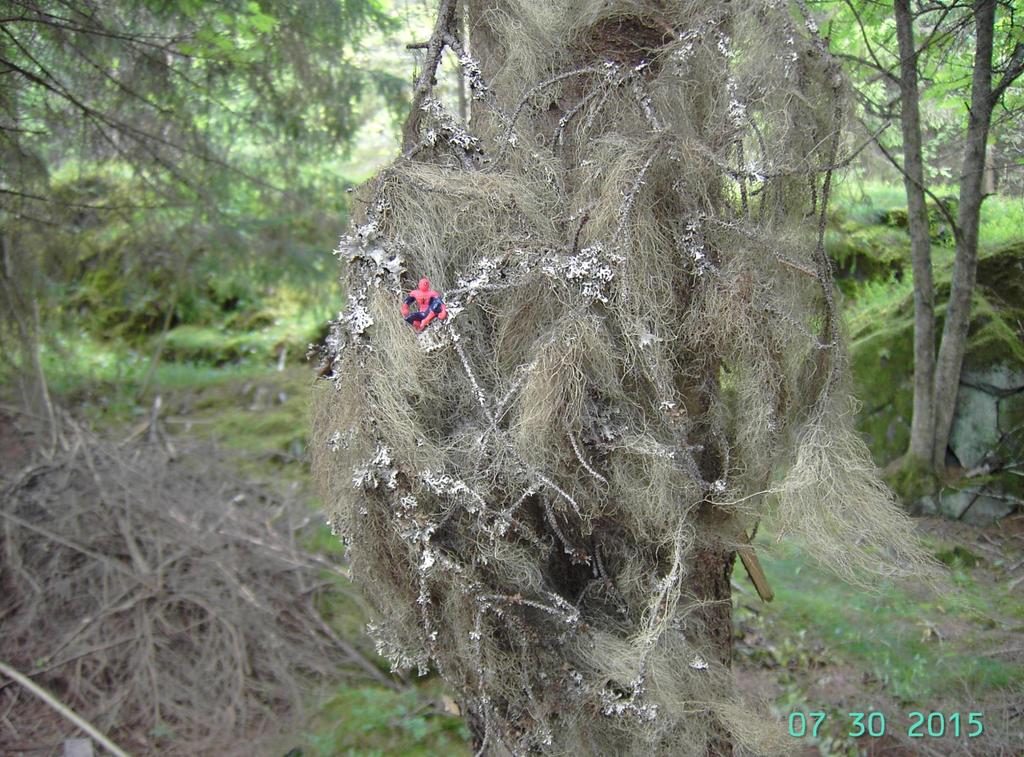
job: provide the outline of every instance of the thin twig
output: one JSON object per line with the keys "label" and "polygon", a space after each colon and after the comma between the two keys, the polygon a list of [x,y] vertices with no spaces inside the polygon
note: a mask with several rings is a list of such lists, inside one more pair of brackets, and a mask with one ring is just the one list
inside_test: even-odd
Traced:
{"label": "thin twig", "polygon": [[112,569],[145,585],[150,586],[149,582],[131,570],[125,567],[116,561],[104,555],[87,548],[37,525],[24,520],[10,512],[0,510],[0,516],[7,519],[21,527],[35,532],[57,543],[86,555],[107,565]]}
{"label": "thin twig", "polygon": [[352,645],[338,635],[322,617],[313,604],[312,596],[307,601],[307,609],[325,635],[337,646],[355,663],[372,677],[377,682],[395,691],[404,691],[403,687],[380,671],[377,667]]}
{"label": "thin twig", "polygon": [[2,661],[0,661],[0,672],[14,680],[57,712],[63,717],[73,723],[95,740],[116,757],[128,757],[127,753],[110,740],[91,724],[51,694],[25,676]]}
{"label": "thin twig", "polygon": [[433,90],[434,82],[445,45],[445,34],[451,34],[457,4],[456,0],[440,0],[435,27],[426,47],[426,55],[423,66],[415,85],[410,112],[403,128],[403,152],[411,150],[419,141],[419,127],[422,115],[421,109],[425,100]]}

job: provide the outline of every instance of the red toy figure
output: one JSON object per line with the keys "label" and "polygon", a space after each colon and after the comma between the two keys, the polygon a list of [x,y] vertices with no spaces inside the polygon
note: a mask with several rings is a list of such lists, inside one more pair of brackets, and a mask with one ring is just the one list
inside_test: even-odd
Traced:
{"label": "red toy figure", "polygon": [[[402,317],[418,332],[423,331],[435,317],[443,321],[447,317],[448,312],[438,292],[432,290],[429,279],[424,278],[419,281],[418,288],[409,292],[401,307]],[[414,312],[410,308],[414,303],[418,307]]]}

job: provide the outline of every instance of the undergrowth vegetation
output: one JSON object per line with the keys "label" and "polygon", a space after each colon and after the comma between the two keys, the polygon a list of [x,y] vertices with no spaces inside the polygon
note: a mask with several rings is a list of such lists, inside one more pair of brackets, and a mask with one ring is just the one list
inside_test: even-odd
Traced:
{"label": "undergrowth vegetation", "polygon": [[397,692],[371,687],[341,689],[324,703],[303,740],[303,753],[309,757],[333,757],[337,755],[358,755],[362,757],[386,757],[399,754],[411,757],[467,757],[472,753],[468,745],[469,734],[463,721],[454,715],[455,711],[444,711],[445,696],[438,680],[434,679],[426,685]]}
{"label": "undergrowth vegetation", "polygon": [[[887,468],[887,480],[908,506],[927,506],[929,496],[956,518],[958,506],[941,504],[943,499],[969,487],[971,491],[995,491],[999,497],[1024,495],[1024,485],[1012,466],[1024,451],[1024,432],[1019,420],[1024,403],[1007,388],[990,390],[1001,394],[998,428],[978,432],[990,449],[984,458],[990,475],[940,480],[927,469],[900,464],[909,442],[913,400],[913,359],[914,293],[911,275],[905,205],[895,185],[849,181],[839,189],[839,203],[830,223],[829,248],[840,276],[839,285],[844,294],[844,315],[856,392],[862,402],[857,422],[879,466]],[[997,195],[988,198],[983,206],[977,279],[962,381],[988,386],[1002,372],[1009,375],[1024,369],[1024,230],[1024,199]],[[943,330],[954,255],[953,242],[941,216],[931,208],[932,254],[937,300],[937,336]],[[962,460],[954,468],[968,469],[978,465],[980,460]]]}

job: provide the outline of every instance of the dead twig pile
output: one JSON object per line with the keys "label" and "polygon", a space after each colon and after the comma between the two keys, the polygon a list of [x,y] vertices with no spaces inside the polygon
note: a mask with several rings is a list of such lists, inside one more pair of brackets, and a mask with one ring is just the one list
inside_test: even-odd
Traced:
{"label": "dead twig pile", "polygon": [[[395,684],[332,630],[318,611],[326,592],[344,591],[343,568],[298,547],[312,520],[299,503],[232,478],[209,453],[189,455],[189,465],[175,461],[153,433],[129,447],[111,444],[64,418],[62,450],[50,460],[25,467],[4,481],[0,497],[0,658],[41,685],[132,753],[226,751],[234,739],[251,740],[280,728],[308,696],[313,682],[335,681],[347,674]],[[0,751],[57,742],[72,734],[72,728],[8,677],[0,677]]]}

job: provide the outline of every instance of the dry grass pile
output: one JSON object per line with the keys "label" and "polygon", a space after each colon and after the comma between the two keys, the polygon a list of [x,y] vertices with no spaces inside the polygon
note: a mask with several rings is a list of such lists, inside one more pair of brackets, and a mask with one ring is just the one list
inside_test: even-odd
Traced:
{"label": "dry grass pile", "polygon": [[[929,572],[910,525],[876,477],[865,448],[852,429],[832,279],[821,241],[832,172],[852,149],[841,141],[843,82],[810,21],[798,25],[787,3],[757,1],[503,0],[470,22],[493,55],[481,65],[463,48],[446,1],[426,53],[402,155],[357,195],[364,214],[338,251],[347,263],[346,304],[325,345],[314,437],[314,465],[338,532],[350,546],[354,574],[381,616],[373,632],[396,666],[434,667],[461,696],[487,751],[608,754],[703,754],[709,735],[724,728],[743,749],[770,750],[777,743],[767,721],[741,704],[711,636],[692,580],[705,549],[733,547],[764,516],[808,539],[816,556],[854,583]],[[444,48],[452,49],[475,97],[472,122],[464,125],[434,95],[430,82]],[[399,303],[422,275],[444,294],[452,316],[417,336],[398,315]]]}
{"label": "dry grass pile", "polygon": [[[188,754],[248,752],[252,740],[286,726],[319,683],[336,682],[346,675],[386,678],[333,632],[317,610],[324,591],[336,591],[339,567],[296,546],[313,526],[303,504],[232,478],[212,450],[188,450],[183,462],[175,459],[162,444],[142,438],[120,445],[101,440],[65,417],[56,454],[9,472],[0,495],[0,656],[132,753]],[[14,681],[0,679],[0,753],[55,744],[78,732]],[[12,446],[10,427],[4,433],[5,450]]]}

